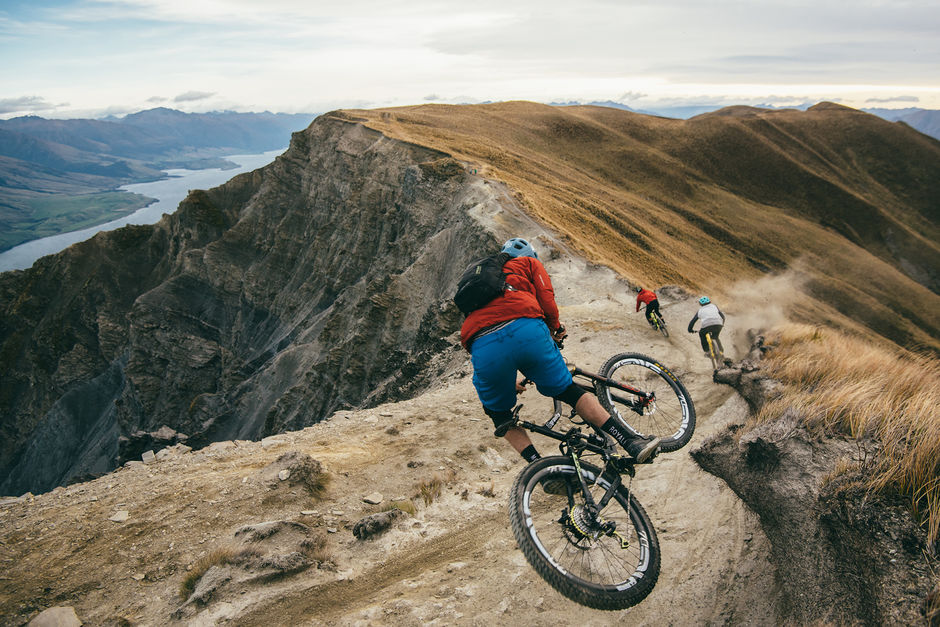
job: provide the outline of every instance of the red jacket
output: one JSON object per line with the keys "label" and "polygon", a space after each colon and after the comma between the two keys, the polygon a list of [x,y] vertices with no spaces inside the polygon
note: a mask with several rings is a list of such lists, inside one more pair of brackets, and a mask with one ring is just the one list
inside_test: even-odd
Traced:
{"label": "red jacket", "polygon": [[636,307],[636,311],[640,310],[641,303],[648,304],[658,299],[657,298],[656,294],[652,291],[644,289],[638,293],[637,298]]}
{"label": "red jacket", "polygon": [[521,318],[543,318],[550,330],[556,330],[560,324],[558,309],[555,302],[553,288],[548,274],[541,262],[531,257],[518,257],[508,260],[502,270],[507,276],[507,282],[511,288],[483,307],[470,313],[466,318],[461,328],[461,344],[469,350],[467,342],[480,330],[498,323]]}

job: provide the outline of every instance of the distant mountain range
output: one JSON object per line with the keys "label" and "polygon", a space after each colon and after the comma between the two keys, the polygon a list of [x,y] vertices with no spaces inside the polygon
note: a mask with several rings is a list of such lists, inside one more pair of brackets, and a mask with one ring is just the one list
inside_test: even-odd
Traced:
{"label": "distant mountain range", "polygon": [[0,250],[50,233],[49,229],[70,230],[70,212],[74,215],[101,212],[106,204],[113,209],[115,204],[136,208],[142,203],[139,196],[114,192],[121,185],[158,179],[164,177],[163,170],[175,168],[235,167],[221,157],[241,153],[257,153],[287,147],[292,132],[304,129],[314,119],[315,114],[250,113],[222,112],[198,114],[157,107],[120,118],[55,120],[32,116],[0,120]]}
{"label": "distant mountain range", "polygon": [[[861,110],[893,122],[901,121],[924,134],[940,140],[940,110],[931,110],[911,107],[902,109],[868,108]],[[584,102],[571,101],[562,103],[558,102],[550,104],[564,106],[590,105],[610,107],[645,114],[680,119],[686,119],[721,109],[721,105],[695,105],[657,108],[653,110],[647,109],[635,109],[621,103],[613,101],[600,101]],[[769,105],[757,105],[763,109],[785,109],[782,107],[776,107]],[[812,104],[808,104],[792,108],[802,110],[809,108]]]}

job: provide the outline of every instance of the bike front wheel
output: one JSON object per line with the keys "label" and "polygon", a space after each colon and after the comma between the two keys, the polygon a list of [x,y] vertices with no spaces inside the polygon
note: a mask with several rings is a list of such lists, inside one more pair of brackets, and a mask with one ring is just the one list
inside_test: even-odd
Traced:
{"label": "bike front wheel", "polygon": [[695,409],[690,395],[678,378],[667,368],[651,358],[637,353],[622,353],[611,357],[603,366],[599,374],[617,383],[640,390],[648,395],[654,395],[651,402],[643,402],[634,394],[600,382],[596,386],[596,394],[603,407],[621,420],[632,433],[644,437],[656,436],[662,438],[661,451],[668,452],[677,450],[689,443],[695,428]]}
{"label": "bike front wheel", "polygon": [[[526,559],[541,577],[562,594],[581,605],[603,610],[617,610],[634,606],[649,595],[656,583],[660,568],[660,550],[653,526],[642,507],[623,485],[619,486],[603,510],[595,516],[585,501],[576,467],[570,458],[562,456],[540,458],[526,467],[515,480],[510,496],[510,521],[515,538]],[[580,462],[580,471],[597,503],[611,487],[609,478],[593,465]]]}

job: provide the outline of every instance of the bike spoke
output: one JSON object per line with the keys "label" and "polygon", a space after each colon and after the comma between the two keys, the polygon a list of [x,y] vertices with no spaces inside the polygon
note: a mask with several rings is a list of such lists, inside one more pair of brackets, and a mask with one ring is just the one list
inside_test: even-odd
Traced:
{"label": "bike spoke", "polygon": [[616,384],[635,388],[648,395],[645,399],[599,383],[597,387],[597,395],[602,405],[622,420],[630,430],[642,436],[656,436],[663,439],[662,451],[675,450],[687,443],[694,428],[694,409],[686,390],[668,370],[650,358],[637,354],[623,354],[611,358],[605,365],[601,374],[609,378]]}
{"label": "bike spoke", "polygon": [[[613,586],[622,584],[631,578],[641,561],[640,544],[628,514],[618,499],[612,499],[601,515],[601,520],[615,522],[618,535],[628,540],[628,546],[622,549],[620,537],[603,534],[598,527],[585,524],[572,525],[569,520],[571,516],[567,496],[546,493],[542,483],[536,483],[527,496],[532,529],[547,556],[572,575],[596,585]],[[596,485],[592,491],[596,500],[601,500],[605,490]],[[578,491],[575,507],[583,507],[583,496]],[[588,536],[582,535],[576,529],[587,532]]]}

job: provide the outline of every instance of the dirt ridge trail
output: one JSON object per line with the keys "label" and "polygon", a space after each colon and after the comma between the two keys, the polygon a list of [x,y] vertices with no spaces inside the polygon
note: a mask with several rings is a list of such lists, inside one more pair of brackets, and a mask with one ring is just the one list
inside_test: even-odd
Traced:
{"label": "dirt ridge trail", "polygon": [[351,608],[357,609],[369,604],[386,589],[400,584],[402,580],[420,577],[422,573],[481,553],[481,549],[506,525],[502,511],[491,511],[462,523],[458,527],[428,541],[404,548],[377,565],[352,577],[316,585],[310,588],[296,589],[268,603],[261,603],[237,621],[239,625],[301,625],[315,617],[315,623],[328,623],[347,614]]}
{"label": "dirt ridge trail", "polygon": [[[329,421],[257,442],[231,442],[123,469],[87,483],[74,485],[0,508],[0,558],[6,571],[0,579],[0,625],[23,625],[42,608],[71,604],[87,625],[122,619],[133,625],[392,625],[481,625],[512,621],[525,625],[606,625],[625,620],[637,625],[772,624],[774,590],[768,543],[757,521],[725,484],[700,469],[688,454],[709,435],[746,415],[746,403],[728,387],[712,383],[710,365],[701,353],[697,337],[681,331],[696,309],[695,297],[662,298],[662,310],[673,332],[668,340],[648,327],[642,313],[636,313],[630,286],[605,269],[546,249],[546,263],[554,284],[562,318],[570,333],[563,356],[586,369],[597,371],[611,355],[624,352],[646,353],[671,369],[687,387],[697,410],[697,428],[690,445],[640,468],[631,486],[652,521],[662,548],[662,571],[652,594],[638,606],[617,612],[594,611],[569,601],[538,577],[515,545],[507,514],[509,488],[524,464],[503,439],[496,439],[472,388],[468,355],[456,348],[444,356],[450,367],[430,391],[413,399],[362,410],[337,412]],[[312,568],[280,579],[219,589],[208,602],[180,621],[171,618],[182,602],[177,590],[195,561],[231,541],[239,527],[275,520],[297,521],[326,536],[335,569]],[[332,480],[319,500],[291,487],[270,488],[262,480],[265,467],[292,450],[321,461]],[[354,522],[380,509],[362,498],[374,492],[384,495],[383,505],[400,498],[412,499],[418,509],[375,540],[358,540],[351,534]],[[520,399],[526,419],[547,419],[550,402],[529,389]],[[417,496],[418,486],[437,477],[442,491],[427,505]],[[722,337],[729,348],[747,330],[737,328],[729,306],[729,327]],[[533,436],[543,456],[557,452],[556,442]],[[120,509],[128,512],[127,523],[109,520]]]}

